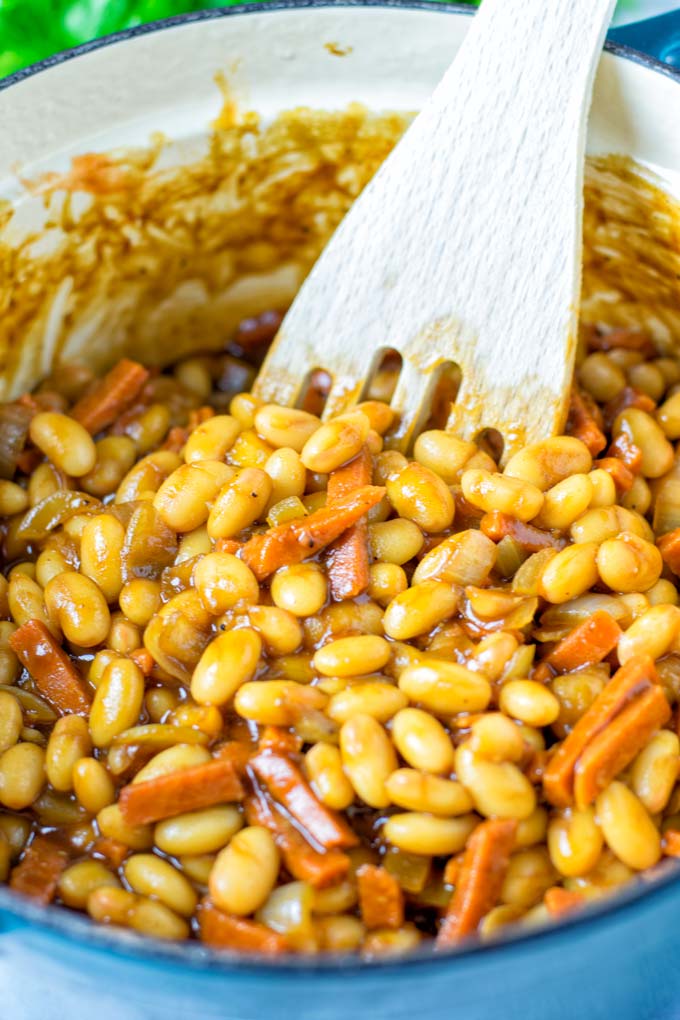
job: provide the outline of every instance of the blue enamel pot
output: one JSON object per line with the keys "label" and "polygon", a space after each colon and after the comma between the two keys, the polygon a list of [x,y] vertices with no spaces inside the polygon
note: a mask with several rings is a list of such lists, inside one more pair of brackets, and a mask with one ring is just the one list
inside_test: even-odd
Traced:
{"label": "blue enamel pot", "polygon": [[[43,909],[0,886],[0,1017],[15,1020],[66,1018],[73,1020],[337,1020],[667,1020],[680,1016],[680,885],[672,868],[555,928],[518,933],[483,947],[472,945],[436,957],[429,948],[409,958],[367,963],[352,959],[295,959],[265,964],[207,951],[197,943],[174,945],[92,925],[82,916],[58,907]],[[422,103],[453,56],[470,24],[471,9],[455,4],[312,0],[300,3],[276,2],[189,15],[117,35],[60,55],[0,82],[0,198],[21,202],[19,177],[30,180],[47,170],[60,170],[78,153],[146,143],[152,130],[189,139],[207,128],[219,108],[214,72],[233,70],[246,103],[266,116],[300,105],[337,109],[356,99],[372,109],[412,110]],[[628,155],[660,175],[670,193],[680,194],[680,45],[680,12],[613,31],[597,76],[588,151]],[[41,349],[25,362],[13,386],[32,384],[49,366],[50,352]]]}

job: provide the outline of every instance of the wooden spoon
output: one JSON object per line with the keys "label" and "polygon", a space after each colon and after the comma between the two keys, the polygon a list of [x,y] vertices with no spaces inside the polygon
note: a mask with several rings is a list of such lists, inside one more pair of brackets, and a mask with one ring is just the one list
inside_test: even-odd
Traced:
{"label": "wooden spoon", "polygon": [[583,188],[586,128],[594,75],[615,0],[484,0],[456,57],[428,103],[342,221],[311,272],[283,322],[256,383],[255,393],[266,401],[292,405],[300,399],[311,369],[326,368],[333,380],[324,416],[347,410],[361,396],[387,349],[397,348],[404,362],[391,404],[401,420],[393,444],[405,450],[426,419],[432,394],[443,370],[453,361],[463,376],[447,427],[470,440],[486,427],[498,428],[505,442],[504,460],[518,447],[556,433],[564,427],[575,352],[581,275]]}

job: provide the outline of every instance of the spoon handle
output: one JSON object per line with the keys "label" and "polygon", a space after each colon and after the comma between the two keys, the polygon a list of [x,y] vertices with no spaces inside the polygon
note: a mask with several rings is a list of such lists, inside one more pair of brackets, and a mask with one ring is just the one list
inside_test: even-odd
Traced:
{"label": "spoon handle", "polygon": [[458,55],[423,110],[336,230],[286,317],[257,382],[259,396],[281,395],[292,403],[305,376],[314,365],[326,368],[334,380],[325,413],[337,413],[359,398],[384,349],[397,348],[404,361],[392,404],[401,422],[392,440],[407,449],[424,416],[439,373],[453,360],[463,376],[449,426],[471,440],[487,425],[501,430],[507,457],[513,448],[560,431],[564,426],[575,353],[581,269],[583,188],[586,124],[595,70],[615,0],[484,0]]}
{"label": "spoon handle", "polygon": [[[433,137],[453,159],[440,161],[438,183],[427,192],[437,196],[438,214],[452,217],[451,251],[458,259],[453,303],[461,326],[456,349],[464,378],[449,426],[470,435],[483,426],[505,418],[511,395],[520,420],[532,422],[524,404],[540,401],[553,431],[563,424],[575,349],[582,249],[583,180],[587,126],[594,76],[616,0],[484,0],[460,51],[414,127],[424,141],[411,140],[417,148]],[[460,209],[474,210],[475,233],[460,224]],[[503,330],[499,309],[503,309],[509,326]]]}
{"label": "spoon handle", "polygon": [[[444,76],[432,97],[433,106],[448,103],[459,105],[463,99],[468,111],[483,110],[485,122],[491,123],[513,114],[512,131],[521,140],[521,129],[526,122],[539,120],[538,131],[545,129],[541,114],[550,116],[550,131],[560,130],[555,115],[559,109],[575,104],[574,114],[580,118],[583,104],[589,106],[595,68],[617,0],[484,0],[454,62]],[[487,101],[496,92],[497,104],[490,108]],[[507,91],[512,82],[517,91]],[[499,94],[498,85],[503,84],[503,93]]]}

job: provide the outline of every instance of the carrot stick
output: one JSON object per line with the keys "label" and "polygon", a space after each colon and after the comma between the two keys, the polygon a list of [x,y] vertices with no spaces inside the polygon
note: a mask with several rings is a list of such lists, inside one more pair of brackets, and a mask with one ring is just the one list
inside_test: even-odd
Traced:
{"label": "carrot stick", "polygon": [[[365,591],[369,582],[368,523],[364,516],[335,541],[328,551],[328,574],[332,598],[339,601],[353,598]],[[327,490],[328,502],[332,504],[372,482],[372,458],[367,448],[363,447],[361,453],[350,462],[329,475]]]}
{"label": "carrot stick", "polygon": [[537,682],[545,684],[549,682],[554,678],[555,672],[551,669],[546,660],[543,660],[535,665],[531,671],[530,670],[529,678]]}
{"label": "carrot stick", "polygon": [[508,866],[511,852],[514,846],[517,824],[516,819],[495,819],[485,821],[476,827],[468,841],[458,881],[445,915],[436,940],[438,947],[450,945],[476,930],[480,921],[497,903]]}
{"label": "carrot stick", "polygon": [[546,891],[544,898],[544,902],[549,914],[554,918],[560,918],[565,916],[585,905],[586,900],[582,893],[571,891],[559,886],[554,886]]}
{"label": "carrot stick", "polygon": [[209,419],[215,416],[215,411],[210,405],[204,405],[190,411],[188,419],[187,428],[189,433]]}
{"label": "carrot stick", "polygon": [[138,395],[151,374],[141,364],[124,358],[108,372],[93,389],[79,400],[70,411],[70,415],[94,435],[113,424],[116,419],[132,402]]}
{"label": "carrot stick", "polygon": [[680,830],[672,829],[668,829],[665,833],[662,844],[664,855],[672,857],[680,857]]}
{"label": "carrot stick", "polygon": [[260,535],[253,536],[242,548],[241,556],[260,581],[282,566],[296,564],[314,555],[341,535],[367,513],[369,509],[380,501],[385,493],[385,487],[365,486],[345,497],[314,512],[306,517],[291,521],[272,528]]}
{"label": "carrot stick", "polygon": [[577,761],[574,772],[574,794],[577,807],[583,809],[592,803],[598,795],[633,759],[643,748],[654,733],[667,722],[671,714],[671,710],[662,688],[658,685],[654,685],[630,702],[586,747]]}
{"label": "carrot stick", "polygon": [[97,839],[94,844],[92,850],[93,854],[101,857],[117,870],[131,851],[127,845],[116,839],[102,836]]}
{"label": "carrot stick", "polygon": [[199,930],[201,941],[213,946],[248,953],[258,953],[271,956],[285,953],[289,948],[284,936],[258,922],[227,914],[216,907],[208,899],[204,899],[198,907]]}
{"label": "carrot stick", "polygon": [[251,765],[259,779],[263,782],[273,797],[281,803],[318,844],[326,849],[351,847],[358,844],[359,839],[338,813],[327,807],[317,798],[298,767],[290,759],[266,749],[251,760]]}
{"label": "carrot stick", "polygon": [[120,790],[119,805],[125,822],[134,825],[151,823],[189,811],[197,810],[221,803],[243,800],[244,791],[233,763],[227,760],[214,760],[209,762],[167,774],[142,782],[129,784]]}
{"label": "carrot stick", "polygon": [[607,456],[620,459],[635,476],[640,473],[642,464],[642,452],[638,446],[624,433],[620,433],[617,437],[610,445],[607,451]]}
{"label": "carrot stick", "polygon": [[564,638],[559,642],[545,660],[554,669],[560,673],[572,671],[584,666],[599,663],[615,648],[622,632],[615,620],[605,610],[598,610],[588,619],[577,626]]}
{"label": "carrot stick", "polygon": [[543,782],[544,792],[549,802],[559,808],[571,805],[573,798],[573,778],[575,765],[589,742],[608,725],[630,700],[659,681],[652,657],[642,655],[633,657],[618,670],[552,756],[544,773]]}
{"label": "carrot stick", "polygon": [[73,714],[88,715],[91,704],[91,698],[75,666],[44,624],[40,620],[30,619],[10,635],[9,643],[22,664],[32,676],[40,693],[58,714]]}
{"label": "carrot stick", "polygon": [[581,440],[588,448],[592,456],[595,456],[605,448],[607,440],[583,396],[577,388],[573,386],[570,397],[570,403],[566,429],[567,433]]}
{"label": "carrot stick", "polygon": [[242,547],[242,544],[233,539],[227,538],[221,538],[216,540],[215,545],[215,551],[229,553],[234,555],[237,554]]}
{"label": "carrot stick", "polygon": [[560,551],[567,544],[566,540],[534,526],[520,521],[516,518],[499,511],[492,511],[481,517],[480,529],[486,536],[497,542],[504,538],[509,536],[519,543],[525,551],[532,553],[545,548],[553,548]]}
{"label": "carrot stick", "polygon": [[614,481],[618,495],[622,495],[629,491],[633,484],[635,476],[628,466],[618,457],[607,457],[593,461],[593,469],[602,469],[608,472]]}
{"label": "carrot stick", "polygon": [[67,866],[69,858],[66,850],[48,837],[37,835],[23,855],[19,864],[12,870],[9,885],[15,891],[32,898],[43,904],[48,904],[54,899],[60,874]]}
{"label": "carrot stick", "polygon": [[256,787],[255,793],[245,799],[245,814],[249,825],[260,825],[266,827],[271,832],[280,851],[286,868],[295,879],[309,882],[314,888],[323,888],[341,881],[348,873],[351,859],[340,850],[330,850],[323,853],[316,850],[308,843],[300,832],[286,819],[263,791]]}
{"label": "carrot stick", "polygon": [[248,744],[244,742],[236,740],[227,740],[214,748],[212,752],[216,759],[230,761],[239,775],[241,776],[245,773],[254,749],[252,744]]}
{"label": "carrot stick", "polygon": [[454,886],[458,883],[464,857],[464,853],[460,853],[449,858],[445,866],[443,874],[443,881],[445,885]]}
{"label": "carrot stick", "polygon": [[302,748],[303,742],[299,736],[281,727],[271,725],[263,726],[258,743],[259,750],[270,750],[278,754],[286,756],[299,754]]}
{"label": "carrot stick", "polygon": [[175,426],[168,431],[166,438],[161,447],[162,450],[170,451],[179,454],[186,443],[189,435],[188,429],[180,426]]}
{"label": "carrot stick", "polygon": [[658,538],[656,543],[660,551],[665,564],[676,574],[680,574],[680,528],[676,528]]}
{"label": "carrot stick", "polygon": [[154,660],[150,652],[144,648],[139,648],[131,652],[129,656],[141,670],[145,677],[150,676],[153,670],[154,664]]}
{"label": "carrot stick", "polygon": [[360,912],[362,920],[367,929],[382,928],[400,929],[404,921],[404,899],[402,890],[397,879],[384,868],[366,863],[357,870],[357,880]]}

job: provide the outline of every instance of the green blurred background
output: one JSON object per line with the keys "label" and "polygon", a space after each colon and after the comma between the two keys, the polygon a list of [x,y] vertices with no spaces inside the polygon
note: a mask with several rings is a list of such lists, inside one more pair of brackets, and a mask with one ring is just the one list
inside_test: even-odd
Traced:
{"label": "green blurred background", "polygon": [[[153,20],[198,9],[236,5],[242,0],[0,0],[0,77],[52,54],[93,38]],[[680,0],[619,0],[618,21],[654,13],[676,6]],[[463,0],[475,5],[479,0]]]}

